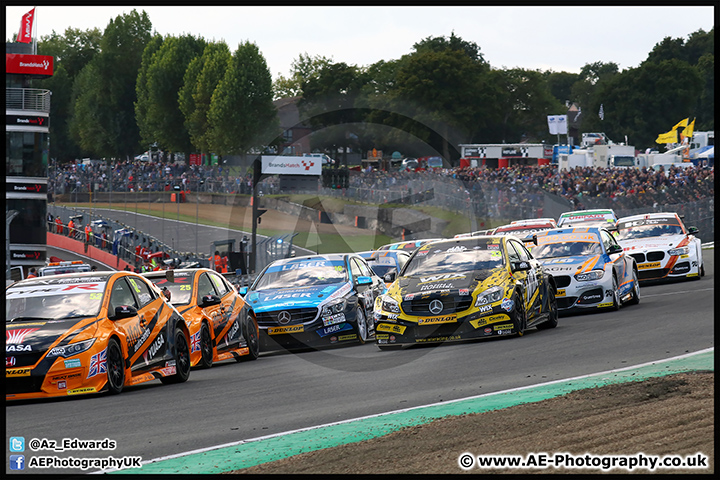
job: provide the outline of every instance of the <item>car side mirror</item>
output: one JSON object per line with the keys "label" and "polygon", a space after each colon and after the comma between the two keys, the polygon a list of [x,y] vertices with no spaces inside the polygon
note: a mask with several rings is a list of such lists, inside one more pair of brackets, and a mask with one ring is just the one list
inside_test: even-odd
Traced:
{"label": "car side mirror", "polygon": [[519,261],[521,262],[513,262],[512,266],[512,270],[513,272],[518,271],[526,271],[531,269],[531,266],[529,262],[523,261]]}
{"label": "car side mirror", "polygon": [[622,253],[623,251],[623,249],[620,245],[614,244],[608,248],[608,254],[615,254]]}
{"label": "car side mirror", "polygon": [[372,282],[372,278],[367,276],[358,276],[356,280],[356,285],[360,286],[365,285],[370,285],[374,282]]}
{"label": "car side mirror", "polygon": [[386,283],[390,283],[394,282],[397,275],[397,271],[393,270],[386,273],[383,278]]}
{"label": "car side mirror", "polygon": [[529,235],[522,239],[522,242],[527,244],[528,243],[532,243],[535,245],[537,245],[537,235],[535,234],[531,235]]}
{"label": "car side mirror", "polygon": [[168,282],[173,283],[174,283],[174,270],[166,270],[165,272],[165,276]]}
{"label": "car side mirror", "polygon": [[699,229],[697,227],[691,226],[692,227],[688,227],[688,234],[695,235],[699,233]]}
{"label": "car side mirror", "polygon": [[246,295],[248,291],[248,287],[247,286],[243,286],[238,289],[238,291],[241,296],[245,296]]}
{"label": "car side mirror", "polygon": [[113,320],[117,320],[137,316],[137,310],[134,306],[130,305],[123,305],[115,307]]}
{"label": "car side mirror", "polygon": [[211,306],[221,304],[221,300],[218,296],[210,294],[209,295],[205,295],[201,298],[201,302],[199,304],[200,307],[203,308]]}

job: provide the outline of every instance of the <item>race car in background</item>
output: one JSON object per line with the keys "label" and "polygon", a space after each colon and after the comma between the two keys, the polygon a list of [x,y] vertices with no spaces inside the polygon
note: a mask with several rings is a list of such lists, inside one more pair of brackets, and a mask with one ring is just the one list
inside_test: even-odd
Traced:
{"label": "race car in background", "polygon": [[[499,226],[493,231],[493,235],[513,235],[520,239],[524,239],[536,233],[550,229],[555,228],[557,225],[554,219],[536,219],[534,220],[528,220],[514,221],[507,225]],[[525,245],[530,252],[535,245],[531,242],[526,242]]]}
{"label": "race car in background", "polygon": [[47,276],[71,273],[92,272],[92,266],[81,261],[60,261],[58,262],[50,262],[44,267],[40,268],[38,272],[39,276]]}
{"label": "race car in background", "polygon": [[557,224],[557,228],[584,227],[593,227],[604,228],[612,232],[616,228],[618,217],[612,209],[594,209],[592,210],[581,210],[562,213],[559,218]]}
{"label": "race car in background", "polygon": [[619,219],[617,240],[627,254],[633,257],[637,263],[640,281],[680,278],[689,278],[700,279],[705,273],[701,240],[697,237],[698,229],[694,227],[686,227],[678,213],[650,213],[648,214],[623,217]]}
{"label": "race car in background", "polygon": [[416,249],[421,246],[432,241],[439,240],[442,239],[436,238],[434,239],[426,239],[407,241],[397,242],[380,246],[377,250],[402,250],[411,253]]}
{"label": "race car in background", "polygon": [[373,271],[385,281],[386,287],[390,287],[399,273],[407,262],[411,256],[411,253],[401,250],[374,250],[370,251],[358,252],[357,254],[364,258]]}
{"label": "race car in background", "polygon": [[458,340],[513,335],[521,336],[529,328],[554,328],[557,324],[557,310],[554,280],[525,248],[519,240],[510,236],[480,236],[432,242],[421,247],[415,252],[387,293],[378,298],[375,305],[376,340],[379,348],[384,349],[419,343],[439,343]]}
{"label": "race car in background", "polygon": [[170,295],[170,302],[184,317],[188,325],[191,341],[190,357],[192,366],[208,368],[215,362],[231,359],[238,361],[253,360],[257,359],[259,354],[259,333],[257,324],[249,314],[249,309],[241,296],[223,276],[212,270],[206,268],[182,269],[142,273],[161,290],[167,288]]}
{"label": "race car in background", "polygon": [[276,260],[265,267],[250,287],[242,287],[240,291],[259,325],[261,350],[296,349],[350,343],[364,343],[374,337],[373,304],[375,298],[386,290],[383,280],[375,274],[362,257],[355,254],[326,254]]}
{"label": "race car in background", "polygon": [[640,295],[637,266],[634,258],[626,254],[610,232],[603,228],[591,227],[589,228],[560,228],[543,231],[524,240],[535,242],[537,246],[532,250],[532,254],[553,277],[557,286],[557,303],[559,311],[609,309],[618,310],[622,304],[637,304],[640,300]]}
{"label": "race car in background", "polygon": [[188,380],[190,368],[189,331],[181,314],[167,303],[148,280],[135,273],[120,271],[56,275],[22,280],[6,289],[6,400],[13,400],[78,395],[101,392],[120,393],[125,387],[158,379],[163,383],[179,383]]}

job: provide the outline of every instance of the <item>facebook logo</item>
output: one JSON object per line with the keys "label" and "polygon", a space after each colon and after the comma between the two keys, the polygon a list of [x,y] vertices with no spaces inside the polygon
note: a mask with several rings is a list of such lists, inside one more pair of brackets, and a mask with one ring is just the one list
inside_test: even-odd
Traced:
{"label": "facebook logo", "polygon": [[10,469],[13,470],[24,470],[25,463],[25,459],[24,455],[10,455]]}
{"label": "facebook logo", "polygon": [[11,452],[24,452],[25,448],[25,442],[24,437],[10,437],[10,447],[9,447]]}

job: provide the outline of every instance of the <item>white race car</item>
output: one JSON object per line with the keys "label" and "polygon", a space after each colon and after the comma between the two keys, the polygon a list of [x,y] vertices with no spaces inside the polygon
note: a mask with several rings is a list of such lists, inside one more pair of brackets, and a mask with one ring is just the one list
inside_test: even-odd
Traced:
{"label": "white race car", "polygon": [[680,216],[676,213],[651,213],[625,217],[618,219],[618,232],[617,241],[623,248],[625,252],[635,258],[639,272],[639,280],[655,280],[675,278],[694,278],[698,279],[705,275],[702,254],[701,240],[695,236],[699,230],[695,227],[686,228]]}

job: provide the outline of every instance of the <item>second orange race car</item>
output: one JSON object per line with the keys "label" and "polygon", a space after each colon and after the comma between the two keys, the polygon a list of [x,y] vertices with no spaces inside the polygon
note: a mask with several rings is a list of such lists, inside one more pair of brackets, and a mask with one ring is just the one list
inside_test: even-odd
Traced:
{"label": "second orange race car", "polygon": [[223,276],[212,270],[204,268],[182,269],[144,273],[143,275],[156,285],[160,290],[167,288],[170,294],[170,301],[184,317],[189,327],[191,340],[190,353],[191,365],[208,368],[215,362],[230,359],[240,361],[257,359],[259,352],[259,335],[257,323],[248,313],[249,309],[243,299],[234,288]]}

